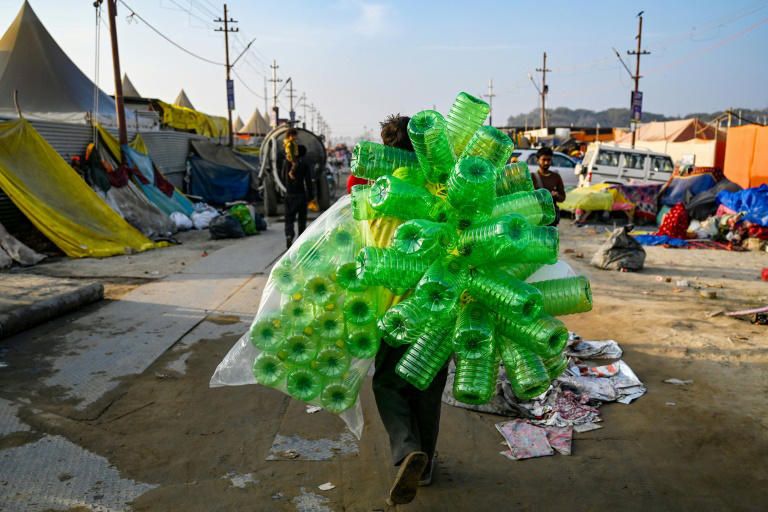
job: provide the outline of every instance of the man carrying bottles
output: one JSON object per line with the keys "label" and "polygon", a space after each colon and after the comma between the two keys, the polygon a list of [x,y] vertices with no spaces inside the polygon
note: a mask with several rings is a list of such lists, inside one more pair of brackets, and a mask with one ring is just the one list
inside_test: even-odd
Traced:
{"label": "man carrying bottles", "polygon": [[[447,375],[447,365],[440,370],[426,390],[421,391],[407,382],[396,373],[395,368],[407,349],[407,345],[395,348],[383,343],[376,357],[372,386],[380,416],[389,436],[391,451],[394,465],[400,467],[389,494],[388,504],[393,505],[410,503],[415,497],[419,486],[430,485],[436,459],[435,449],[438,435],[441,409],[441,398]],[[407,130],[410,117],[394,115],[381,124],[381,135],[384,145],[414,152]],[[395,231],[401,222],[391,217],[370,220],[370,228],[376,247],[388,247]],[[383,290],[379,299],[380,313],[401,301],[404,298]]]}

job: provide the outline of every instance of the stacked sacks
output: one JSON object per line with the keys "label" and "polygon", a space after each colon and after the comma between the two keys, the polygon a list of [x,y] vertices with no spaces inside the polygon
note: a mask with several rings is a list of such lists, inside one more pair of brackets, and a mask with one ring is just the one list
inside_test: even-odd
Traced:
{"label": "stacked sacks", "polygon": [[506,134],[482,124],[488,112],[488,104],[461,92],[445,120],[438,112],[427,110],[414,115],[407,127],[416,155],[364,141],[354,151],[352,174],[375,180],[373,184],[354,186],[351,199],[355,219],[394,218],[402,221],[387,248],[364,247],[358,252],[354,277],[351,264],[342,269],[346,278],[362,286],[382,286],[399,295],[410,292],[406,299],[387,310],[377,321],[383,340],[392,346],[409,345],[396,368],[398,375],[419,389],[424,389],[455,352],[457,365],[453,392],[456,399],[473,405],[488,402],[494,391],[499,364],[503,361],[515,393],[522,399],[538,396],[567,365],[563,352],[569,336],[565,325],[554,316],[589,311],[593,305],[588,280],[583,276],[528,284],[523,281],[542,265],[556,263],[559,249],[558,229],[548,226],[556,216],[550,192],[535,190],[525,163],[506,164],[515,146]]}
{"label": "stacked sacks", "polygon": [[380,338],[377,328],[377,291],[357,279],[355,258],[362,246],[360,223],[353,219],[349,205],[330,209],[323,222],[312,226],[275,265],[268,280],[261,306],[248,334],[249,339],[256,351],[252,369],[256,382],[282,390],[299,400],[319,405],[332,413],[341,413],[354,405],[364,376],[379,347]]}

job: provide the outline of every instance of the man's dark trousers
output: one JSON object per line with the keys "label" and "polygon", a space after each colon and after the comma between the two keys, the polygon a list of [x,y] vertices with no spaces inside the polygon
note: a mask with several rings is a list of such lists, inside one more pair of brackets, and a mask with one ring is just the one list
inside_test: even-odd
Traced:
{"label": "man's dark trousers", "polygon": [[421,392],[395,373],[395,368],[408,346],[393,348],[383,343],[375,359],[375,373],[373,377],[372,386],[380,416],[389,435],[393,463],[398,466],[408,454],[414,451],[425,451],[431,460],[434,454],[438,436],[441,407],[441,398],[447,375],[447,365],[437,374],[428,388]]}
{"label": "man's dark trousers", "polygon": [[306,197],[303,193],[298,195],[288,194],[285,200],[285,235],[287,239],[295,239],[294,223],[298,216],[298,233],[299,235],[306,229],[307,211],[307,202]]}

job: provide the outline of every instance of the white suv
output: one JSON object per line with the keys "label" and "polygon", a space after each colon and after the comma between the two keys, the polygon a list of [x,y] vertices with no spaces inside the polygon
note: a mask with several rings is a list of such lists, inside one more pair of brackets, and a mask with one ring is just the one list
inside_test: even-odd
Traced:
{"label": "white suv", "polygon": [[[553,152],[553,163],[549,170],[555,171],[561,176],[565,188],[572,188],[577,186],[579,181],[578,176],[575,171],[577,163],[572,159],[566,155],[560,152]],[[512,154],[512,158],[526,163],[531,173],[538,171],[538,165],[536,155],[537,149],[516,149]]]}
{"label": "white suv", "polygon": [[627,184],[632,182],[649,183],[666,183],[672,175],[674,167],[670,156],[641,149],[633,149],[610,145],[593,143],[589,145],[582,163],[577,166],[576,171],[580,175],[580,183],[585,186],[592,184],[609,183]]}

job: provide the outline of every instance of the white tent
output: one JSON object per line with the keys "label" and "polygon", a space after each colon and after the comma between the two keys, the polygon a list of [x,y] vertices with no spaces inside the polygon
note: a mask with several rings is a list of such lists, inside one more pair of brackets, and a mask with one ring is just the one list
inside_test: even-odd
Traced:
{"label": "white tent", "polygon": [[240,116],[239,115],[233,123],[232,133],[237,133],[243,128],[244,124]]}
{"label": "white tent", "polygon": [[[74,123],[86,123],[94,111],[95,97],[97,101],[95,118],[104,126],[116,126],[115,101],[91,81],[70,59],[45,28],[29,4],[25,1],[16,17],[0,40],[0,116],[13,118],[17,117],[13,93],[18,90],[18,104],[23,116],[32,119],[40,119]],[[133,118],[133,111],[126,111],[126,118]]]}
{"label": "white tent", "polygon": [[174,105],[181,107],[190,108],[188,109],[196,110],[192,104],[183,88],[182,88],[174,101]]}
{"label": "white tent", "polygon": [[257,107],[249,120],[238,132],[242,134],[259,135],[266,135],[270,130],[269,124],[265,121]]}
{"label": "white tent", "polygon": [[123,96],[127,98],[140,98],[142,97],[128,77],[127,74],[124,74],[122,80]]}

